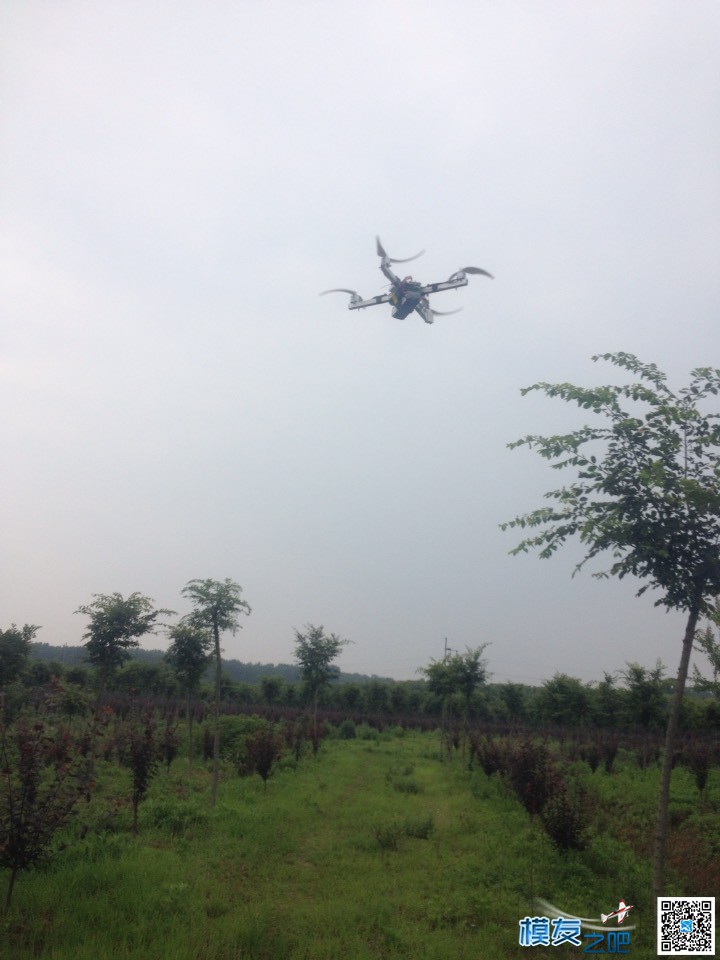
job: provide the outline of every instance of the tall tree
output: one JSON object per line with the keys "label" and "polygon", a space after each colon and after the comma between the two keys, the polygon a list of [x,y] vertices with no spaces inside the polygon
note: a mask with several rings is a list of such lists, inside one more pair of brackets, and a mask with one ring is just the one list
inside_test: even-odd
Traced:
{"label": "tall tree", "polygon": [[286,690],[286,682],[282,677],[274,675],[260,677],[260,683],[261,693],[263,701],[269,705],[273,705],[278,703],[282,700]]}
{"label": "tall tree", "polygon": [[524,720],[527,716],[527,689],[524,685],[507,681],[498,688],[497,691],[509,717],[513,720]]}
{"label": "tall tree", "polygon": [[666,669],[659,659],[653,671],[636,663],[627,663],[627,669],[621,674],[627,685],[625,700],[625,716],[627,724],[647,729],[654,728],[661,729],[667,717],[667,694],[663,676]]}
{"label": "tall tree", "polygon": [[313,749],[317,751],[318,739],[317,714],[320,691],[339,675],[339,668],[333,664],[341,649],[350,642],[333,634],[326,635],[322,625],[318,626],[307,624],[304,632],[295,629],[296,642],[295,647],[296,659],[300,666],[302,679],[312,705],[313,714],[312,735]]}
{"label": "tall tree", "polygon": [[595,712],[597,721],[602,728],[614,728],[618,723],[623,694],[616,688],[616,676],[605,671],[603,680],[599,683],[595,692]]}
{"label": "tall tree", "polygon": [[170,630],[169,635],[172,642],[165,655],[166,661],[170,664],[187,699],[188,737],[188,766],[192,768],[193,752],[193,727],[194,699],[197,695],[200,683],[210,661],[213,638],[206,627],[199,627],[182,621]]}
{"label": "tall tree", "polygon": [[214,642],[215,672],[213,759],[211,799],[212,806],[216,804],[219,775],[220,753],[220,741],[219,720],[222,679],[222,666],[220,636],[223,632],[230,631],[234,634],[240,627],[238,618],[241,614],[248,615],[252,612],[249,605],[241,596],[243,587],[227,577],[224,581],[209,579],[195,579],[188,582],[181,592],[192,602],[194,609],[184,620],[190,625],[210,632]]}
{"label": "tall tree", "polygon": [[687,618],[678,673],[666,734],[653,856],[653,889],[658,897],[663,893],[670,779],[681,706],[698,618],[710,608],[712,600],[720,591],[720,415],[700,409],[705,400],[720,393],[720,369],[702,367],[692,371],[690,384],[675,394],[668,388],[665,375],[653,364],[645,364],[629,353],[609,353],[592,358],[606,360],[638,378],[629,384],[584,388],[569,384],[538,383],[523,390],[523,395],[535,390],[574,404],[602,418],[603,426],[586,426],[563,436],[528,436],[509,445],[530,447],[559,469],[572,469],[577,479],[545,495],[553,504],[517,518],[501,527],[541,529],[518,544],[513,553],[538,549],[541,557],[549,557],[569,539],[577,536],[587,552],[577,568],[601,554],[608,552],[613,561],[609,571],[594,576],[635,576],[644,582],[638,594],[652,588],[661,592],[656,604],[685,612]]}
{"label": "tall tree", "polygon": [[580,680],[557,671],[551,680],[546,680],[538,692],[536,702],[536,708],[540,718],[547,722],[560,725],[572,725],[582,723],[584,718],[589,718],[590,688]]}
{"label": "tall tree", "polygon": [[450,754],[452,749],[452,743],[448,736],[446,725],[448,706],[454,697],[459,697],[461,706],[464,725],[463,756],[471,717],[473,696],[477,688],[487,681],[487,661],[482,655],[489,643],[485,642],[476,648],[468,648],[464,654],[457,652],[447,655],[440,661],[432,660],[429,666],[419,671],[426,676],[429,690],[441,699],[442,707],[442,733]]}
{"label": "tall tree", "polygon": [[487,661],[482,655],[489,643],[484,643],[476,648],[468,648],[464,654],[454,653],[439,661],[433,660],[427,668],[422,668],[421,672],[426,676],[430,691],[444,699],[456,694],[460,695],[463,705],[463,712],[466,722],[469,721],[473,696],[477,688],[487,681]]}
{"label": "tall tree", "polygon": [[155,609],[153,600],[137,591],[125,598],[120,593],[106,594],[93,594],[93,601],[78,608],[75,612],[89,617],[88,630],[83,636],[89,662],[97,669],[99,680],[99,697],[103,693],[114,671],[130,658],[132,648],[139,647],[139,637],[155,632],[161,626],[157,618],[166,615],[171,615],[173,611],[165,609]]}
{"label": "tall tree", "polygon": [[12,682],[18,678],[23,671],[29,656],[31,643],[40,627],[26,624],[20,629],[14,623],[4,631],[0,629],[0,687]]}

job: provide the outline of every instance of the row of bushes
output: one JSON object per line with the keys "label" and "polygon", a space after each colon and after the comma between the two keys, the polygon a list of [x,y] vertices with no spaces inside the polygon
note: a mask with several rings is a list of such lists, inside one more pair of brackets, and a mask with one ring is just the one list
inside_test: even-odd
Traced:
{"label": "row of bushes", "polygon": [[[594,774],[602,761],[606,773],[611,775],[619,747],[617,738],[604,736],[582,742],[571,741],[552,750],[547,740],[524,736],[496,737],[472,732],[468,738],[470,766],[479,765],[487,777],[500,776],[533,818],[537,818],[556,847],[561,850],[582,850],[587,846],[596,800],[572,770],[572,762],[579,760],[586,762]],[[706,786],[710,769],[720,765],[720,748],[715,741],[694,739],[685,741],[675,757],[676,764],[686,767],[692,774],[701,796]],[[636,753],[638,766],[644,769],[651,757],[656,763],[660,753],[643,741],[633,743],[623,742],[623,750]]]}
{"label": "row of bushes", "polygon": [[[72,814],[91,801],[99,777],[104,776],[103,762],[121,765],[130,772],[129,796],[134,834],[139,830],[139,811],[153,778],[163,763],[169,770],[181,747],[179,716],[173,712],[159,713],[138,702],[132,709],[118,714],[106,703],[89,716],[68,718],[62,707],[67,690],[56,680],[45,690],[43,700],[24,711],[7,711],[0,696],[0,866],[10,870],[6,901],[9,905],[18,873],[51,858],[58,833],[68,822]],[[222,716],[220,729],[223,758],[233,764],[241,776],[258,774],[266,784],[279,761],[287,755],[296,763],[307,750],[316,751],[323,729],[318,730],[305,715],[296,717],[293,722],[272,722],[264,718],[244,716]],[[208,723],[199,728],[197,736],[204,761],[213,753],[213,731]],[[86,825],[80,832],[84,835],[90,828]]]}
{"label": "row of bushes", "polygon": [[[321,692],[320,708],[332,712],[436,719],[441,715],[464,717],[469,707],[473,720],[484,722],[522,722],[531,726],[551,724],[586,728],[598,725],[607,728],[641,727],[650,730],[661,730],[666,726],[673,681],[665,677],[662,664],[652,670],[630,663],[626,669],[593,684],[559,673],[539,686],[514,683],[480,683],[469,699],[460,691],[443,695],[434,692],[425,680],[393,681],[375,678],[362,682],[333,683]],[[302,709],[307,700],[307,688],[300,682],[291,682],[277,675],[269,675],[252,684],[223,677],[221,695],[226,704],[254,710],[265,707]],[[111,691],[116,698],[145,697],[164,702],[182,699],[182,691],[167,664],[131,661],[113,674]],[[53,675],[75,690],[73,695],[77,708],[82,708],[83,693],[87,705],[96,677],[91,669],[54,662],[30,660],[20,675],[23,695],[50,682]],[[720,730],[720,695],[711,696],[702,685],[688,691],[682,707],[681,724],[686,730]],[[200,699],[206,705],[213,699],[212,686],[207,682],[201,686]]]}

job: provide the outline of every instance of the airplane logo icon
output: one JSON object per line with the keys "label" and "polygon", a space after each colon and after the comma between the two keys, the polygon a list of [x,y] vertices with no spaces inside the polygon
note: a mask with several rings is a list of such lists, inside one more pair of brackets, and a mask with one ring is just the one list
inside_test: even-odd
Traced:
{"label": "airplane logo icon", "polygon": [[[619,925],[626,920],[628,912],[633,909],[633,905],[626,904],[624,900],[620,901],[617,909],[608,914],[600,914],[600,917],[580,917],[559,908],[545,900],[538,898],[534,901],[536,909],[542,910],[546,917],[580,921],[582,930],[604,932],[608,930],[607,921],[614,918]],[[623,925],[625,931],[634,930],[635,926],[631,922]]]}
{"label": "airplane logo icon", "polygon": [[620,900],[617,910],[614,911],[608,914],[601,914],[601,919],[604,925],[607,920],[616,917],[618,924],[621,924],[634,905],[626,905],[625,900]]}

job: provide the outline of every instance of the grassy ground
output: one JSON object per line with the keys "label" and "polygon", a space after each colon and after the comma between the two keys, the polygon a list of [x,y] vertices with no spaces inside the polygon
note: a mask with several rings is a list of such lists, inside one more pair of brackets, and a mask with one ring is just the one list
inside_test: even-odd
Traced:
{"label": "grassy ground", "polygon": [[[632,952],[638,958],[654,956],[654,908],[650,901],[650,867],[644,852],[633,853],[634,834],[652,831],[645,811],[646,795],[652,808],[656,791],[649,773],[635,790],[631,812],[623,799],[622,768],[614,779],[594,774],[608,827],[582,853],[560,855],[497,779],[440,759],[436,734],[413,735],[372,740],[327,741],[317,757],[281,767],[264,790],[259,778],[241,780],[228,771],[215,810],[209,811],[207,773],[200,769],[190,778],[182,760],[155,780],[140,813],[141,835],[131,837],[125,773],[109,768],[84,819],[93,826],[84,839],[67,846],[48,870],[20,875],[10,912],[0,918],[1,960],[167,960],[355,960],[378,958],[505,960],[522,956],[560,958],[582,952],[579,947],[521,948],[518,944],[518,920],[538,912],[532,902],[537,895],[583,917],[609,910],[621,897],[636,905]],[[678,803],[691,803],[691,788],[681,776]],[[684,889],[681,894],[707,894],[712,891]]]}

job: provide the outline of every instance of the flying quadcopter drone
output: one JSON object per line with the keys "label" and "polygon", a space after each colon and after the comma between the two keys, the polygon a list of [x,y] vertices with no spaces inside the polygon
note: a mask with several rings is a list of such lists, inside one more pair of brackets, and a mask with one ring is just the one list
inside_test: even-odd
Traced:
{"label": "flying quadcopter drone", "polygon": [[393,273],[389,264],[406,263],[417,258],[423,254],[424,250],[409,259],[395,259],[388,256],[378,236],[376,237],[377,253],[381,258],[380,269],[390,283],[390,292],[364,300],[356,291],[344,288],[334,288],[322,292],[321,296],[331,292],[342,292],[350,294],[349,310],[353,310],[384,303],[391,303],[393,307],[392,316],[397,319],[405,319],[415,310],[427,324],[433,324],[435,316],[455,314],[460,310],[444,311],[436,311],[430,307],[428,295],[440,291],[459,288],[468,284],[468,274],[483,275],[492,278],[491,274],[480,268],[470,266],[462,268],[451,275],[448,280],[425,285],[413,280],[411,275],[401,279]]}

